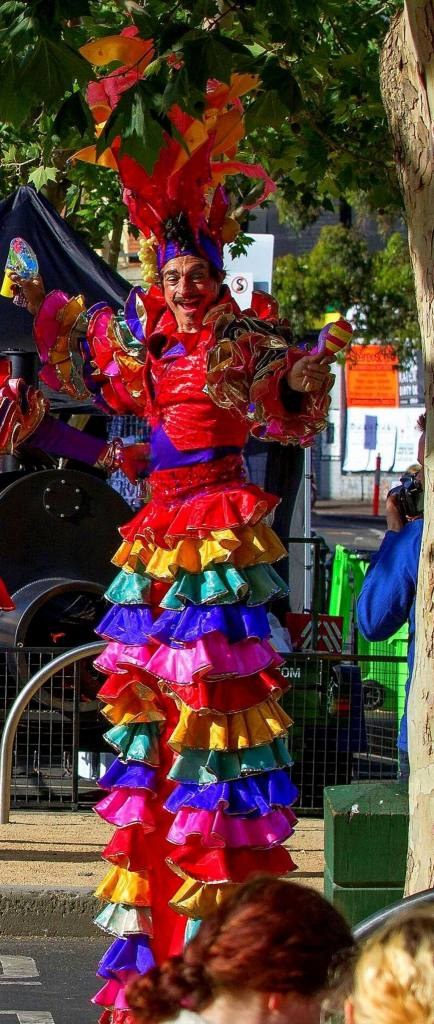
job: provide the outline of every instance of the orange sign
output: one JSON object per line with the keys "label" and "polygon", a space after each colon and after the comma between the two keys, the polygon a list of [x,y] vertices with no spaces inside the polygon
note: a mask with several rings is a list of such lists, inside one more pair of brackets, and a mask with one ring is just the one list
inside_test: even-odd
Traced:
{"label": "orange sign", "polygon": [[392,346],[372,345],[352,345],[347,358],[345,368],[347,407],[399,407],[399,386],[398,359]]}

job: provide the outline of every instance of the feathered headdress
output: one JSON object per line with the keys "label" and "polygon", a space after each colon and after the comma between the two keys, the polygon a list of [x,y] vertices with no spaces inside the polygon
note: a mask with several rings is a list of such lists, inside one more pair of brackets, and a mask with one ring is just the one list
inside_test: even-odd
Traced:
{"label": "feathered headdress", "polygon": [[[122,152],[120,137],[98,156],[96,146],[89,146],[75,154],[75,158],[113,168],[118,172],[124,189],[123,196],[132,222],[145,236],[142,259],[149,264],[149,247],[156,253],[158,270],[170,259],[178,255],[192,254],[204,257],[220,270],[223,265],[223,245],[236,237],[239,226],[229,213],[229,199],[224,186],[225,178],[233,173],[263,180],[263,193],[254,205],[264,200],[276,187],[263,167],[238,161],[236,157],[238,146],[244,135],[243,108],[240,97],[259,85],[257,76],[235,73],[227,85],[214,80],[207,82],[203,117],[200,121],[184,113],[176,104],[169,110],[168,117],[175,130],[174,137],[165,132],[159,155],[150,174],[136,159]],[[98,137],[123,93],[143,77],[154,54],[152,41],[139,38],[135,26],[124,30],[120,35],[101,38],[81,48],[81,54],[95,66],[105,66],[115,60],[121,64],[113,74],[102,77],[88,86],[87,99],[95,121]]]}

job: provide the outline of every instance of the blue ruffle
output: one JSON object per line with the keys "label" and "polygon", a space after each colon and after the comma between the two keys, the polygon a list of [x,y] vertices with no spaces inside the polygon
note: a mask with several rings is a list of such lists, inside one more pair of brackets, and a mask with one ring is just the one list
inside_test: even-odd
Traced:
{"label": "blue ruffle", "polygon": [[143,975],[156,965],[151,951],[148,937],[139,935],[124,939],[120,938],[116,939],[105,953],[99,964],[97,972],[99,976],[109,979],[118,977],[121,972],[133,971]]}
{"label": "blue ruffle", "polygon": [[260,775],[203,785],[179,783],[166,802],[166,809],[175,815],[182,807],[187,807],[215,812],[219,807],[223,807],[226,814],[259,817],[269,813],[272,807],[290,807],[298,797],[298,789],[290,778],[287,770],[280,769]]}
{"label": "blue ruffle", "polygon": [[228,605],[224,606],[189,606],[182,611],[165,610],[149,629],[149,636],[168,646],[178,647],[190,642],[195,642],[207,633],[218,631],[227,637],[229,644],[237,643],[247,638],[263,639],[270,636],[271,632],[265,608],[261,606],[249,607],[242,605]]}
{"label": "blue ruffle", "polygon": [[188,918],[185,931],[184,941],[184,945],[187,945],[196,935],[201,925],[203,919],[197,918],[198,919]]}
{"label": "blue ruffle", "polygon": [[154,619],[149,606],[143,605],[115,605],[109,608],[96,630],[101,637],[129,644],[146,644],[149,633],[152,628]]}
{"label": "blue ruffle", "polygon": [[153,768],[146,764],[135,761],[129,761],[126,763],[116,758],[105,773],[98,783],[101,788],[109,791],[116,788],[141,789],[145,789],[155,792],[158,784],[158,772]]}

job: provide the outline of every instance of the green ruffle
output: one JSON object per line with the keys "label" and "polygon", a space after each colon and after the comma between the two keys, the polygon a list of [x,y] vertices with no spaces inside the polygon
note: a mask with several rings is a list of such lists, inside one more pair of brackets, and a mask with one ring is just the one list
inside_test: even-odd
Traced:
{"label": "green ruffle", "polygon": [[121,570],[113,580],[104,596],[112,603],[125,605],[146,604],[150,604],[150,596],[152,581],[150,577],[136,573],[131,573]]}
{"label": "green ruffle", "polygon": [[108,743],[116,749],[121,759],[142,761],[154,766],[159,766],[159,738],[160,732],[159,723],[142,723],[133,725],[118,725],[110,729],[104,736]]}
{"label": "green ruffle", "polygon": [[223,564],[194,575],[185,571],[180,572],[161,603],[161,607],[174,610],[182,609],[188,602],[195,605],[211,604],[215,605],[230,604],[242,601],[251,606],[264,604],[271,600],[286,596],[288,589],[276,571],[268,563],[241,569],[227,564]]}
{"label": "green ruffle", "polygon": [[185,748],[182,754],[177,757],[169,773],[169,778],[176,782],[212,783],[216,781],[229,781],[245,774],[252,774],[276,769],[291,766],[293,762],[283,739],[276,739],[272,743],[248,749],[239,753],[210,751]]}

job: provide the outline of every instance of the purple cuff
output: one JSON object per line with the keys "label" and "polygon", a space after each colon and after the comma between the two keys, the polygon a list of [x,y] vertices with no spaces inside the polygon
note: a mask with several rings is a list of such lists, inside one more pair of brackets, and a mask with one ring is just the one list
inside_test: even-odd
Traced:
{"label": "purple cuff", "polygon": [[106,445],[106,441],[94,437],[47,414],[32,436],[26,447],[31,448],[39,448],[47,453],[67,458],[71,458],[94,466]]}

